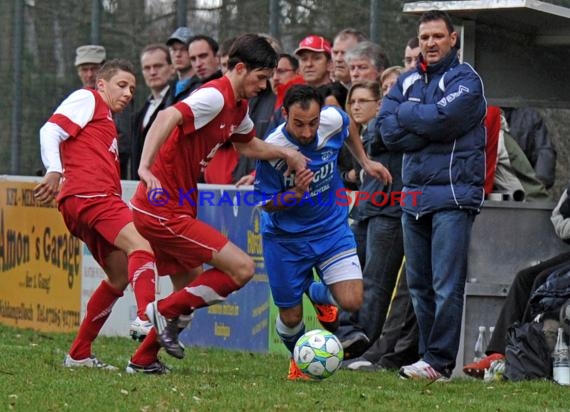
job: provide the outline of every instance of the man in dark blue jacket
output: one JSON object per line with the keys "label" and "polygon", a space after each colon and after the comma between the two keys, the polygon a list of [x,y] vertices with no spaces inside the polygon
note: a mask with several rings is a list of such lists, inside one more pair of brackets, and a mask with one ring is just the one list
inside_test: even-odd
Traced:
{"label": "man in dark blue jacket", "polygon": [[[447,12],[429,11],[420,17],[418,31],[421,53],[416,69],[402,75],[383,101],[380,116],[382,137],[388,149],[404,151],[402,172],[403,192],[411,195],[404,198],[402,220],[407,270],[408,284],[420,330],[420,361],[400,368],[400,375],[404,378],[415,379],[448,380],[455,365],[460,337],[468,248],[473,220],[483,201],[483,185],[485,174],[485,132],[483,122],[486,106],[481,79],[471,66],[459,62],[456,48],[457,36]],[[414,199],[411,192],[421,192]]]}

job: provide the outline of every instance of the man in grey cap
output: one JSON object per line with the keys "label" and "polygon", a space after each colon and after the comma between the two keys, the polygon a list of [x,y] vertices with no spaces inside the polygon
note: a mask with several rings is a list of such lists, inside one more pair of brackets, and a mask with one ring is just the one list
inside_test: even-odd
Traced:
{"label": "man in grey cap", "polygon": [[84,87],[94,89],[96,88],[96,75],[99,69],[106,59],[106,52],[104,47],[99,45],[83,45],[76,49],[75,67],[77,68],[78,75]]}
{"label": "man in grey cap", "polygon": [[200,84],[198,78],[194,76],[194,71],[191,64],[188,47],[189,42],[193,35],[192,31],[187,27],[182,26],[177,28],[167,40],[166,45],[168,46],[172,63],[177,73],[178,78],[171,86],[171,103],[175,103],[183,99],[189,95],[191,91],[197,87],[196,83]]}

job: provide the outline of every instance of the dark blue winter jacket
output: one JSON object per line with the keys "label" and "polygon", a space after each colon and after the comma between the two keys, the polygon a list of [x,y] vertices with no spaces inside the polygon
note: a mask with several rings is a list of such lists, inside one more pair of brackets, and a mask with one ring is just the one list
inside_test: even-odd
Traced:
{"label": "dark blue winter jacket", "polygon": [[383,100],[378,118],[382,137],[388,149],[404,152],[402,172],[404,192],[421,192],[416,202],[405,202],[404,211],[418,217],[441,210],[461,208],[479,210],[484,198],[483,186],[485,175],[485,142],[486,136],[483,121],[486,111],[486,103],[481,79],[470,65],[459,63],[456,50],[452,50],[443,60],[434,65],[427,66],[421,57],[416,70],[402,74],[395,85]]}

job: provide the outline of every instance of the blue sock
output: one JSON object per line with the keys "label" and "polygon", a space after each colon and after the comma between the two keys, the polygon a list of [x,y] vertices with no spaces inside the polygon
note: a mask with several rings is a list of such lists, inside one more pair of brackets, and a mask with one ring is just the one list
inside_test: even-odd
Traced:
{"label": "blue sock", "polygon": [[305,326],[303,320],[299,324],[292,328],[287,327],[282,321],[278,314],[276,321],[276,331],[280,338],[291,354],[292,356],[296,342],[305,332]]}
{"label": "blue sock", "polygon": [[336,302],[333,297],[328,287],[324,283],[320,282],[313,282],[310,286],[307,293],[311,301],[318,304],[325,304],[336,305]]}

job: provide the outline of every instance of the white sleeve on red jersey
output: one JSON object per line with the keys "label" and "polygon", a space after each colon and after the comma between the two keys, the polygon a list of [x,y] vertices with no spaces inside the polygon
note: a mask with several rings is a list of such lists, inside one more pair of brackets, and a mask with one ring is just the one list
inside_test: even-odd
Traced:
{"label": "white sleeve on red jersey", "polygon": [[69,137],[68,133],[55,123],[46,122],[40,130],[41,157],[47,173],[54,172],[62,173],[63,171],[61,160],[59,147],[60,143]]}
{"label": "white sleeve on red jersey", "polygon": [[234,131],[234,134],[246,135],[252,131],[254,127],[254,124],[252,120],[249,115],[249,107],[248,110],[245,115],[240,124]]}
{"label": "white sleeve on red jersey", "polygon": [[84,89],[80,89],[69,95],[60,105],[40,130],[40,135],[41,153],[42,161],[48,172],[57,172],[62,173],[62,167],[59,147],[61,142],[72,136],[76,136],[85,126],[88,122],[92,120],[95,109],[95,97],[91,91]]}
{"label": "white sleeve on red jersey", "polygon": [[85,89],[81,89],[74,92],[65,99],[59,106],[54,113],[47,121],[58,125],[63,129],[71,136],[76,136],[93,118],[95,110],[95,97],[92,91]]}
{"label": "white sleeve on red jersey", "polygon": [[193,116],[194,130],[197,130],[209,123],[220,113],[224,106],[224,97],[220,91],[213,87],[204,87],[197,90],[181,101],[183,103],[189,107]]}

